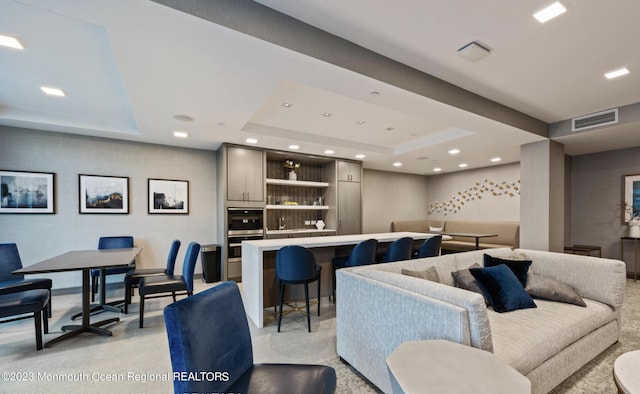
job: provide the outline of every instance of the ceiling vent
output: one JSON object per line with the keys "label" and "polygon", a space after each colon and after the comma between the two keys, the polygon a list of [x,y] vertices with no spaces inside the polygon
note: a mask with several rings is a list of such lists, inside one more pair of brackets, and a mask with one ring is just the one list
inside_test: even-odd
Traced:
{"label": "ceiling vent", "polygon": [[614,108],[616,109],[612,109],[574,118],[572,120],[572,132],[580,131],[596,127],[600,127],[605,125],[614,124],[618,123],[618,108]]}

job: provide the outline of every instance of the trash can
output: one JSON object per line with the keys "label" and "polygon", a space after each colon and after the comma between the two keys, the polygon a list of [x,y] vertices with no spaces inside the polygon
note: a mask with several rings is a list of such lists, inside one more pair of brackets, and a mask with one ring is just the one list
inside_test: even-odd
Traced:
{"label": "trash can", "polygon": [[210,245],[201,245],[201,257],[203,272],[204,279],[206,283],[217,282],[221,280],[221,245],[212,244]]}

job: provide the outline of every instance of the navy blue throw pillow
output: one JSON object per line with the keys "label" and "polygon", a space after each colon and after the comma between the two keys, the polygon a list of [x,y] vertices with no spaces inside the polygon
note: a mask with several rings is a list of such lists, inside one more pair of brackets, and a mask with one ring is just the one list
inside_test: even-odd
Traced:
{"label": "navy blue throw pillow", "polygon": [[470,272],[476,280],[478,285],[495,311],[501,313],[520,309],[533,308],[537,307],[530,295],[526,291],[516,276],[507,265],[502,264],[493,267],[477,268],[471,268]]}
{"label": "navy blue throw pillow", "polygon": [[512,271],[516,276],[524,288],[527,284],[528,271],[532,262],[531,260],[512,260],[493,257],[487,254],[484,254],[484,267],[489,267],[496,266],[502,264],[506,264]]}

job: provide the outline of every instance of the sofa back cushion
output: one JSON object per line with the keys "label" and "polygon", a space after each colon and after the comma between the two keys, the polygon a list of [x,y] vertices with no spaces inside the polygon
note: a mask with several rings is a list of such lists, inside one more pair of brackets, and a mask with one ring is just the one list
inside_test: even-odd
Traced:
{"label": "sofa back cushion", "polygon": [[391,232],[430,232],[429,227],[438,228],[444,228],[444,221],[440,220],[409,220],[405,221],[395,221],[391,222]]}

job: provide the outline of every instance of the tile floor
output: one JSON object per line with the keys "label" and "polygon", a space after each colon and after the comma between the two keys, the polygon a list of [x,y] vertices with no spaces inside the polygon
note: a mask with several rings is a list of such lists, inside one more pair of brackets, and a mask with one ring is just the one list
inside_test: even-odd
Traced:
{"label": "tile floor", "polygon": [[[120,314],[120,321],[109,327],[113,334],[110,338],[86,333],[72,339],[61,342],[41,351],[36,351],[33,318],[0,325],[0,359],[1,371],[0,392],[87,393],[172,393],[171,366],[162,312],[163,307],[171,302],[171,297],[150,300],[146,302],[145,328],[138,329],[138,297],[136,293],[128,315]],[[296,312],[283,317],[281,333],[277,333],[274,316],[270,319],[262,330],[249,323],[253,340],[255,362],[321,363],[327,360],[336,360],[335,341],[335,307],[323,298],[320,317],[312,316],[312,333],[307,333],[305,316]],[[70,316],[80,310],[80,294],[75,293],[53,296],[53,316],[50,320],[50,333],[43,336],[45,342],[61,334],[61,325],[70,324]],[[214,285],[196,279],[196,293]],[[93,321],[119,315],[111,311],[92,317]],[[122,296],[122,288],[108,291],[108,297]]]}

